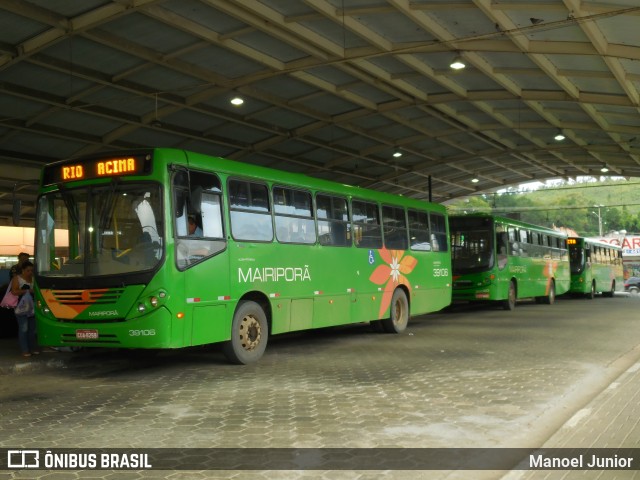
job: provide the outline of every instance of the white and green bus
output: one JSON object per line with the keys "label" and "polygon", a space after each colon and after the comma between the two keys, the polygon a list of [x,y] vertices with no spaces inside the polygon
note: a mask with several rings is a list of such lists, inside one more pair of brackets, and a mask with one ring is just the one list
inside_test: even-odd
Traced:
{"label": "white and green bus", "polygon": [[453,277],[453,301],[463,301],[500,302],[505,309],[513,310],[518,299],[535,298],[537,302],[553,304],[556,296],[568,292],[570,284],[570,271],[565,234],[554,230],[502,217],[483,214],[449,216],[451,240]]}
{"label": "white and green bus", "polygon": [[450,251],[446,210],[440,205],[181,150],[157,149],[67,160],[46,166],[43,171],[36,220],[36,312],[40,343],[51,346],[146,348],[173,348],[223,342],[226,355],[235,363],[251,363],[262,357],[269,335],[371,320],[374,327],[391,333],[405,330],[409,316],[440,310],[451,303]]}
{"label": "white and green bus", "polygon": [[622,290],[624,284],[623,273],[622,248],[599,240],[581,237],[571,237],[567,239],[571,271],[571,280],[570,293],[585,295],[589,300],[594,298],[597,292],[601,292],[604,297],[613,297],[615,290]]}

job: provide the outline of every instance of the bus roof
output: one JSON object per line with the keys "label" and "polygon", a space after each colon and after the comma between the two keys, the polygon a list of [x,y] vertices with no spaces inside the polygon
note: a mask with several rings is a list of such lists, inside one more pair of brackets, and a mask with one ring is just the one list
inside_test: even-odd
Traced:
{"label": "bus roof", "polygon": [[[67,164],[81,164],[84,160],[114,157],[122,157],[128,155],[144,155],[152,153],[154,160],[159,160],[168,165],[173,164],[179,164],[204,171],[270,182],[350,197],[360,198],[421,209],[427,208],[446,215],[446,208],[440,204],[364,188],[312,177],[301,173],[294,173],[266,167],[255,165],[190,151],[170,148],[155,148],[153,149],[133,149],[129,151],[107,152],[72,158],[45,165],[41,177],[41,188],[45,191],[56,188],[60,183],[47,180],[52,176],[52,169],[58,169]],[[104,183],[109,177],[93,178],[96,183]],[[137,171],[128,178],[136,177]]]}
{"label": "bus roof", "polygon": [[405,206],[424,209],[427,204],[430,209],[446,214],[446,208],[440,204],[397,195],[312,177],[304,174],[288,172],[227,159],[188,151],[169,149],[156,149],[154,154],[162,157],[169,156],[176,156],[176,153],[184,155],[190,167],[204,170],[208,170],[236,176],[262,180],[274,183],[280,183],[292,186],[357,198],[374,199],[383,203],[399,203]]}
{"label": "bus roof", "polygon": [[493,219],[493,221],[521,228],[525,228],[536,231],[554,235],[559,237],[566,238],[567,236],[564,232],[550,228],[532,224],[509,218],[486,213],[469,213],[471,214],[453,215],[449,215],[450,222],[458,218],[462,219],[465,218],[488,218]]}
{"label": "bus roof", "polygon": [[622,250],[622,247],[619,245],[607,242],[600,239],[585,237],[574,237],[569,238],[574,238],[582,241],[591,245],[605,247],[613,248],[615,250]]}

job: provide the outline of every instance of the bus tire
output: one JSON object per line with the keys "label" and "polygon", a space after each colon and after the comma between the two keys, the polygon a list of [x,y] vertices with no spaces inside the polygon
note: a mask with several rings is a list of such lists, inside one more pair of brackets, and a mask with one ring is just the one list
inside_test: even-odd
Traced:
{"label": "bus tire", "polygon": [[603,297],[613,298],[615,291],[615,281],[613,281],[611,285],[611,287],[610,291],[604,292],[602,294]]}
{"label": "bus tire", "polygon": [[544,303],[547,304],[551,305],[555,303],[555,282],[552,278],[551,282],[548,295],[544,298]]}
{"label": "bus tire", "polygon": [[592,281],[591,283],[591,287],[589,292],[585,294],[587,299],[591,300],[595,298],[596,292],[596,288],[595,281]]}
{"label": "bus tire", "polygon": [[401,288],[397,288],[394,292],[391,301],[389,318],[380,321],[385,332],[390,333],[401,333],[407,328],[409,317],[409,305],[406,294]]}
{"label": "bus tire", "polygon": [[258,361],[262,356],[266,348],[268,340],[268,325],[267,318],[261,306],[257,303],[253,301],[241,301],[237,307],[233,319],[231,329],[231,339],[223,344],[223,352],[229,361],[236,364],[249,364]]}
{"label": "bus tire", "polygon": [[504,309],[512,312],[515,308],[516,304],[517,292],[515,283],[512,279],[509,284],[508,294],[507,299],[503,300],[502,304]]}

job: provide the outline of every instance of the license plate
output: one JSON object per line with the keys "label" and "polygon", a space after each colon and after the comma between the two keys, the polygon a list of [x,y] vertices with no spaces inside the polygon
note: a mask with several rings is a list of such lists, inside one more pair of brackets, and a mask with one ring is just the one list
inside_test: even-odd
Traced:
{"label": "license plate", "polygon": [[76,331],[76,339],[81,340],[89,340],[98,339],[99,337],[98,330],[94,329],[79,329],[77,330]]}

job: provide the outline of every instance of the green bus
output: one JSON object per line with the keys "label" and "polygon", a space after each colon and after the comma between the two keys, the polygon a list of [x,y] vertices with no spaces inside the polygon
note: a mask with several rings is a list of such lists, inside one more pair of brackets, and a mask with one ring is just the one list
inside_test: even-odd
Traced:
{"label": "green bus", "polygon": [[451,239],[454,301],[489,301],[500,302],[506,310],[513,310],[518,299],[535,298],[538,303],[554,303],[556,295],[568,292],[570,284],[570,271],[565,234],[554,230],[502,217],[483,214],[449,216]]}
{"label": "green bus", "polygon": [[604,297],[613,297],[615,290],[621,290],[624,284],[623,273],[622,248],[602,241],[581,237],[569,237],[567,241],[569,253],[571,272],[571,280],[570,293],[581,294],[590,299],[594,298],[597,292],[601,292]]}
{"label": "green bus", "polygon": [[233,363],[251,363],[261,358],[271,334],[369,321],[377,329],[396,334],[405,330],[409,316],[440,310],[451,303],[450,253],[446,209],[440,205],[181,150],[156,149],[147,151],[85,157],[49,164],[43,169],[36,216],[36,313],[40,343],[50,346],[146,348],[175,348],[223,342],[223,351]]}

